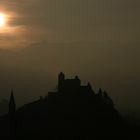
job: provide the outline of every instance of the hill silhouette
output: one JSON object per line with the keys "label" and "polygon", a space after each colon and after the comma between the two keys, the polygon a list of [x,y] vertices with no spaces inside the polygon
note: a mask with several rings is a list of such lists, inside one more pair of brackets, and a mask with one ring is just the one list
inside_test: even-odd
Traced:
{"label": "hill silhouette", "polygon": [[48,96],[44,97],[40,97],[40,99],[36,101],[26,104],[18,109],[16,109],[16,103],[15,103],[13,91],[12,90],[9,105],[9,110],[8,114],[0,118],[0,136],[2,136],[14,138],[19,137],[25,139],[37,138],[39,139],[43,138],[50,139],[98,139],[106,138],[110,139],[121,138],[134,139],[138,133],[139,128],[134,126],[129,126],[125,120],[121,116],[119,112],[115,109],[114,104],[112,100],[108,95],[106,91],[102,91],[102,89],[99,89],[98,93],[95,93],[90,84],[84,85],[86,86],[81,85],[81,81],[77,75],[74,79],[66,79],[64,73],[61,72],[58,76],[58,86],[57,91],[48,93]]}

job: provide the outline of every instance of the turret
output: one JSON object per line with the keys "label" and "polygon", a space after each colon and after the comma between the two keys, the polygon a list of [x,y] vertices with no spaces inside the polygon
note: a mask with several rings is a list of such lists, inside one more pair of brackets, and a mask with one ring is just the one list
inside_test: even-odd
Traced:
{"label": "turret", "polygon": [[59,92],[63,87],[63,85],[65,78],[65,76],[63,72],[61,72],[58,76],[58,88]]}
{"label": "turret", "polygon": [[16,105],[14,97],[13,91],[12,89],[11,94],[9,104],[9,110],[8,114],[10,115],[14,115],[16,111]]}

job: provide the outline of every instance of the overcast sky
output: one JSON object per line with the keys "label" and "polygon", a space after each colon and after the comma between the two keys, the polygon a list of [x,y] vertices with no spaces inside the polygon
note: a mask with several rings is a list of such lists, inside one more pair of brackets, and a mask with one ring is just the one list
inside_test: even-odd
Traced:
{"label": "overcast sky", "polygon": [[84,83],[90,81],[95,89],[101,87],[109,92],[110,96],[114,99],[115,103],[118,108],[135,109],[140,109],[140,105],[139,101],[140,95],[140,45],[140,1],[138,0],[68,0],[0,0],[0,12],[7,14],[7,27],[4,29],[0,28],[0,94],[1,99],[8,98],[10,93],[10,89],[14,88],[17,101],[20,104],[36,99],[41,95],[45,95],[49,89],[55,89],[57,82],[57,76],[58,72],[62,71],[66,72],[67,76],[71,77],[77,74],[80,76]]}

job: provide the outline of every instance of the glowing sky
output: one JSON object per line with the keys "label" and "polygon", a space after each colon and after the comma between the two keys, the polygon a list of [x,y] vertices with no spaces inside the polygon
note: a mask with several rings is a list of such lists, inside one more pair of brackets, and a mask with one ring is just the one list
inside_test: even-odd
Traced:
{"label": "glowing sky", "polygon": [[[140,108],[139,99],[140,95],[140,66],[139,62],[140,58],[140,19],[139,15],[140,11],[140,0],[60,0],[0,0],[0,12],[4,13],[8,15],[7,28],[0,29],[0,64],[1,70],[0,75],[2,75],[0,82],[3,86],[0,89],[4,94],[0,95],[4,98],[9,94],[8,88],[15,87],[17,90],[17,98],[23,102],[27,101],[27,99],[37,98],[40,94],[36,92],[40,91],[45,94],[47,83],[50,88],[52,87],[56,77],[55,77],[59,71],[63,70],[70,75],[78,74],[82,77],[84,81],[90,81],[97,87],[102,87],[108,90],[115,101],[116,104],[122,107],[129,108]],[[35,94],[28,94],[28,96],[24,95],[24,92],[30,92]],[[13,52],[13,50],[20,50],[17,52]],[[45,81],[42,85],[41,82]],[[29,82],[24,82],[26,80]]]}
{"label": "glowing sky", "polygon": [[[6,13],[10,15],[9,25],[12,31],[11,30],[9,35],[8,32],[1,34],[2,38],[6,37],[0,43],[2,47],[8,47],[7,43],[5,44],[7,38],[13,43],[15,47],[26,46],[38,42],[45,42],[43,41],[52,42],[77,42],[81,41],[104,42],[109,41],[125,43],[131,42],[129,43],[139,42],[139,26],[140,22],[139,15],[139,8],[140,2],[137,0],[132,1],[130,0],[117,0],[119,1],[111,0],[105,0],[107,1],[99,0],[86,0],[88,1],[82,0],[59,0],[61,1],[53,0],[18,0],[14,1],[8,0],[0,0],[0,7],[1,11]],[[11,49],[11,42],[9,46]]]}

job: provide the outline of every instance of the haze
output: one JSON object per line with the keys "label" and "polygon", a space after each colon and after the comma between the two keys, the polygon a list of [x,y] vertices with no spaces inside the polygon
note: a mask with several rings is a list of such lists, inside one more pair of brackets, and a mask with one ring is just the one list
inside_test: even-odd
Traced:
{"label": "haze", "polygon": [[78,74],[84,84],[89,81],[90,81],[96,91],[100,87],[108,91],[109,94],[113,99],[116,105],[120,109],[130,109],[135,110],[140,108],[139,97],[140,99],[140,54],[140,20],[139,16],[140,10],[139,8],[140,4],[139,0],[83,0],[19,0],[15,1],[7,0],[0,0],[0,10],[9,15],[8,28],[5,30],[0,30],[0,85],[0,98],[2,99],[9,98],[11,88],[14,88],[16,99],[19,105],[37,99],[41,95],[45,96],[48,90],[55,90],[57,82],[57,75],[60,71],[64,71],[68,77],[72,77]]}

